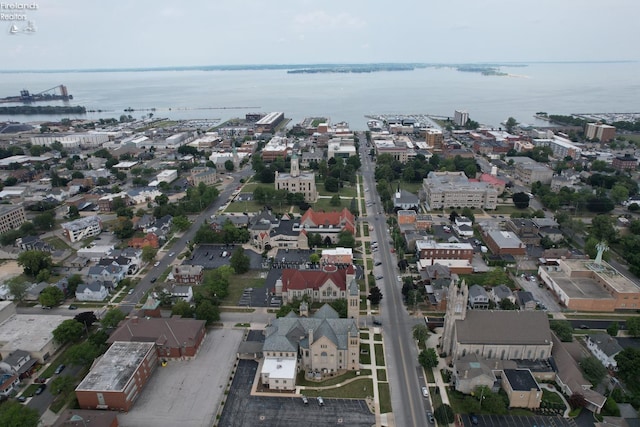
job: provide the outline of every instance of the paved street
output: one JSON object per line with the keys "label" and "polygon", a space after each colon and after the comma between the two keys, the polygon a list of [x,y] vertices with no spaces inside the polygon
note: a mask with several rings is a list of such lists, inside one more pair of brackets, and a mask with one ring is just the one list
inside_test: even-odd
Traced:
{"label": "paved street", "polygon": [[[364,184],[369,196],[376,203],[368,208],[368,218],[374,229],[370,234],[372,239],[378,242],[379,250],[375,252],[374,259],[383,263],[376,269],[374,274],[381,273],[385,279],[376,281],[383,294],[381,315],[377,316],[382,320],[384,330],[387,368],[392,398],[393,415],[397,426],[427,426],[426,410],[431,410],[422,398],[420,387],[427,384],[417,382],[416,369],[419,365],[417,359],[418,353],[411,334],[411,329],[415,322],[405,311],[399,284],[396,278],[399,274],[396,257],[391,252],[390,236],[388,232],[380,201],[376,191],[376,184],[374,176],[375,165],[368,154],[369,149],[360,149]],[[361,142],[366,139],[361,135]]]}

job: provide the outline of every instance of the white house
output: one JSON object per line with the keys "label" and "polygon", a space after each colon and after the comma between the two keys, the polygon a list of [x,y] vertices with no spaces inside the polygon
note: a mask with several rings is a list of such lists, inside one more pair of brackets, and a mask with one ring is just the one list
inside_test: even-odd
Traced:
{"label": "white house", "polygon": [[588,348],[591,352],[606,368],[613,369],[617,369],[617,363],[614,357],[624,349],[618,344],[616,339],[605,333],[596,334],[587,335],[586,342]]}
{"label": "white house", "polygon": [[21,350],[15,350],[5,357],[0,363],[0,370],[8,374],[22,375],[24,373],[36,363],[36,360],[32,358],[29,352]]}
{"label": "white house", "polygon": [[90,267],[87,277],[89,282],[100,281],[107,281],[116,284],[125,278],[126,273],[128,268],[111,264],[106,266],[98,265]]}
{"label": "white house", "polygon": [[489,305],[489,296],[485,289],[479,285],[475,284],[477,285],[472,285],[469,289],[469,306],[473,309],[488,309]]}
{"label": "white house", "polygon": [[76,300],[81,301],[103,301],[108,297],[109,293],[107,289],[102,282],[96,281],[89,284],[79,284],[75,293]]}
{"label": "white house", "polygon": [[193,293],[192,286],[184,285],[174,285],[171,290],[171,294],[173,297],[180,298],[189,303],[191,302],[193,297]]}
{"label": "white house", "polygon": [[454,221],[453,229],[457,236],[462,237],[473,237],[473,233],[472,222],[468,217],[462,216],[457,216]]}

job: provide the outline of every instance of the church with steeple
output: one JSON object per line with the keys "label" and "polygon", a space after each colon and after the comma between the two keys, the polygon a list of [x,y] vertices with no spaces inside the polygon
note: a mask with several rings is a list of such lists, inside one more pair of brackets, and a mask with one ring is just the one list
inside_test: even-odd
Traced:
{"label": "church with steeple", "polygon": [[275,181],[275,186],[277,190],[283,189],[293,193],[303,193],[306,203],[315,203],[318,198],[314,173],[305,173],[300,171],[299,160],[297,154],[293,153],[291,160],[291,168],[290,173],[282,173],[276,172]]}

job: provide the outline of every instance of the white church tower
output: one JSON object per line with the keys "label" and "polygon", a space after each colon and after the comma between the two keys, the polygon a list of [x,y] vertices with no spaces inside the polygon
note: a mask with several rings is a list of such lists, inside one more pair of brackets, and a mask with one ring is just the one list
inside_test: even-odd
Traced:
{"label": "white church tower", "polygon": [[460,285],[450,284],[447,296],[447,304],[444,322],[444,328],[442,338],[442,343],[441,352],[445,353],[448,357],[450,355],[453,349],[455,334],[455,324],[457,320],[463,320],[466,318],[466,314],[468,299],[468,287],[463,279]]}

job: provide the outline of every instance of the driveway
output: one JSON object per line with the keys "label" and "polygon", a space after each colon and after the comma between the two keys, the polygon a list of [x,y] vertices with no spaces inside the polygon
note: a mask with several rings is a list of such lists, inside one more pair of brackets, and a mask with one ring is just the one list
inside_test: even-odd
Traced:
{"label": "driveway", "polygon": [[158,367],[142,391],[130,412],[119,415],[120,425],[124,427],[142,427],[173,426],[190,427],[211,426],[214,422],[215,413],[222,398],[224,390],[228,382],[231,370],[236,359],[236,353],[245,331],[230,329],[209,329],[195,359],[191,360],[170,360],[166,367]]}

